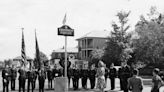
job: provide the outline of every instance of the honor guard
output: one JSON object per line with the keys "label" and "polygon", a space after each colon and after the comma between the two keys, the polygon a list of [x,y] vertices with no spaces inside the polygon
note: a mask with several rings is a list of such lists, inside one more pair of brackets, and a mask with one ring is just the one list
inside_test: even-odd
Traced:
{"label": "honor guard", "polygon": [[82,87],[85,89],[87,89],[87,80],[89,76],[88,75],[89,73],[88,68],[85,64],[84,67],[82,71]]}
{"label": "honor guard", "polygon": [[16,66],[12,66],[11,73],[11,90],[15,90],[15,82],[17,75],[17,71],[15,67]]}
{"label": "honor guard", "polygon": [[111,81],[110,80],[111,84],[111,90],[115,89],[115,84],[116,72],[116,68],[114,67],[114,63],[112,63],[109,70],[109,77]]}
{"label": "honor guard", "polygon": [[39,86],[39,92],[44,92],[44,85],[46,77],[46,73],[43,67],[40,69],[39,68],[38,74]]}
{"label": "honor guard", "polygon": [[73,69],[72,68],[68,68],[68,72],[66,73],[68,73],[67,78],[68,76],[68,87],[70,87],[70,81],[73,75]]}
{"label": "honor guard", "polygon": [[96,74],[95,64],[93,64],[92,66],[91,64],[91,68],[89,72],[89,78],[91,86],[91,89],[94,89],[95,86]]}
{"label": "honor guard", "polygon": [[51,89],[52,89],[52,85],[53,75],[53,71],[51,67],[49,67],[49,69],[47,71],[48,84],[48,88]]}
{"label": "honor guard", "polygon": [[33,92],[34,88],[34,82],[35,78],[34,80],[34,73],[36,73],[32,70],[28,70],[30,71],[27,71],[27,77],[28,81],[27,88],[27,92],[31,91],[30,90],[30,86],[31,86],[32,92]]}
{"label": "honor guard", "polygon": [[74,90],[77,90],[79,86],[79,76],[80,78],[79,73],[80,75],[79,71],[76,66],[73,66],[73,79],[72,77],[73,81],[73,86]]}
{"label": "honor guard", "polygon": [[37,69],[34,69],[34,86],[33,84],[34,87],[33,88],[35,89],[37,76]]}
{"label": "honor guard", "polygon": [[128,92],[128,87],[127,89],[128,83],[128,78],[130,78],[131,74],[130,66],[126,64],[128,63],[126,61],[121,63],[123,63],[123,69],[122,67],[123,76],[122,74],[123,78],[123,82],[122,80],[123,84],[123,90],[124,92]]}
{"label": "honor guard", "polygon": [[109,70],[106,66],[105,64],[105,81],[107,85],[107,79],[109,76]]}
{"label": "honor guard", "polygon": [[122,70],[123,66],[121,64],[121,66],[118,70],[118,74],[117,75],[120,81],[120,90],[123,90],[123,71]]}
{"label": "honor guard", "polygon": [[19,92],[21,92],[21,88],[23,91],[24,92],[25,92],[25,88],[26,76],[26,72],[22,66],[18,71],[19,75],[19,79],[18,77],[19,83]]}
{"label": "honor guard", "polygon": [[3,82],[3,92],[9,92],[9,86],[8,88],[9,84],[9,76],[10,78],[8,66],[6,66],[6,68],[2,70],[2,76],[3,80],[2,78]]}

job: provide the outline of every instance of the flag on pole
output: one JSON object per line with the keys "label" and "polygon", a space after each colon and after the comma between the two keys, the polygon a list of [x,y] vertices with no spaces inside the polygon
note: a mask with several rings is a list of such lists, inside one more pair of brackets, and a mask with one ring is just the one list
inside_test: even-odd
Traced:
{"label": "flag on pole", "polygon": [[22,67],[24,64],[24,68],[25,67],[27,63],[26,58],[25,45],[24,37],[24,33],[23,32],[24,28],[22,28],[22,42],[21,51],[22,63]]}
{"label": "flag on pole", "polygon": [[40,68],[41,67],[40,54],[38,43],[36,33],[36,28],[35,31],[35,39],[36,47],[36,51],[35,56],[36,54],[35,58],[36,60],[37,68]]}
{"label": "flag on pole", "polygon": [[63,25],[65,25],[66,21],[66,16],[67,18],[66,13],[63,20]]}

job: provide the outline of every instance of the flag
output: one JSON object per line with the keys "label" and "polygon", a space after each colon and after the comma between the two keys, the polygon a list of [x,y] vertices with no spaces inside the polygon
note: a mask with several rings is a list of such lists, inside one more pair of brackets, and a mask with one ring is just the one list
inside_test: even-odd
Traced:
{"label": "flag", "polygon": [[35,38],[36,50],[36,54],[35,52],[36,57],[35,55],[36,62],[37,66],[36,64],[37,68],[40,68],[41,67],[40,54],[38,43],[36,33],[36,29],[35,31]]}
{"label": "flag", "polygon": [[66,21],[66,13],[63,20],[63,25],[65,25]]}
{"label": "flag", "polygon": [[26,66],[25,65],[27,64],[26,57],[25,47],[24,34],[23,32],[24,28],[22,28],[22,40],[21,53],[22,61],[22,65]]}

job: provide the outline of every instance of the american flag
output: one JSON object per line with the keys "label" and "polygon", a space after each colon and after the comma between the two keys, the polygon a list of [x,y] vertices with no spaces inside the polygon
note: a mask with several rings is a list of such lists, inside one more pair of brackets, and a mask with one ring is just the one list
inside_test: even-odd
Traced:
{"label": "american flag", "polygon": [[23,32],[24,28],[22,28],[22,42],[21,53],[22,61],[22,65],[24,65],[25,66],[27,62],[26,59],[25,44],[24,39],[24,33]]}

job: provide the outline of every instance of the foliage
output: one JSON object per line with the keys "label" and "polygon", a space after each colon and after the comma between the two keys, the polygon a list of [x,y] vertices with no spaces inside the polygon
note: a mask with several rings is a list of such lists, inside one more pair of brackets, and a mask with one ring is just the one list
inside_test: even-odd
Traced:
{"label": "foliage", "polygon": [[149,64],[150,63],[162,63],[164,59],[163,60],[164,53],[163,55],[164,49],[164,19],[163,14],[158,13],[155,7],[153,7],[150,9],[150,13],[147,14],[148,16],[147,20],[144,16],[142,16],[140,17],[140,21],[138,21],[137,26],[136,24],[135,30],[137,33],[139,37],[138,39],[133,39],[133,45],[135,49],[135,56],[136,61],[140,60],[141,61]]}
{"label": "foliage", "polygon": [[4,60],[5,66],[7,65],[10,66],[12,65],[12,60],[10,59],[6,60]]}
{"label": "foliage", "polygon": [[[47,57],[45,53],[44,55],[44,53],[40,51],[39,56],[40,54],[40,59],[41,65],[49,65],[47,64],[48,62],[48,57]],[[37,67],[38,67],[38,64],[35,57],[34,62],[34,66]]]}
{"label": "foliage", "polygon": [[90,59],[89,65],[94,64],[96,64],[96,67],[98,62],[101,58],[102,60],[102,56],[104,55],[104,50],[102,49],[96,49],[92,51],[90,57],[91,61]]}
{"label": "foliage", "polygon": [[104,54],[103,59],[108,67],[112,62],[116,64],[117,65],[121,64],[120,63],[120,61],[126,61],[131,57],[130,52],[131,54],[132,50],[130,43],[131,38],[131,34],[127,32],[129,30],[130,26],[131,25],[127,25],[128,21],[128,17],[130,13],[131,12],[127,12],[122,11],[118,12],[116,16],[118,17],[119,23],[117,23],[113,22],[112,24],[113,30],[111,32],[111,37],[110,35],[106,44],[107,44],[107,45],[105,49],[105,53]]}

